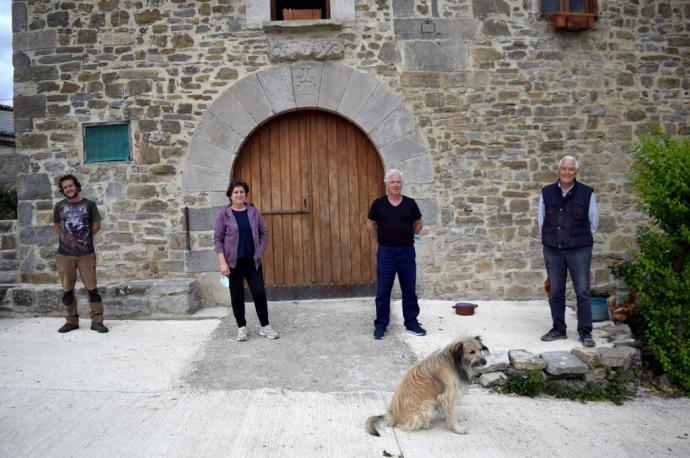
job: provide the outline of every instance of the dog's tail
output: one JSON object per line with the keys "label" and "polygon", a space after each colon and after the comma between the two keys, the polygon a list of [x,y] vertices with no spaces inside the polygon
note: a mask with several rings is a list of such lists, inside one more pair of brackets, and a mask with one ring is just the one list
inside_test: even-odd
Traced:
{"label": "dog's tail", "polygon": [[376,428],[385,418],[385,415],[379,415],[377,416],[370,416],[366,421],[366,431],[371,435],[379,437],[381,436]]}

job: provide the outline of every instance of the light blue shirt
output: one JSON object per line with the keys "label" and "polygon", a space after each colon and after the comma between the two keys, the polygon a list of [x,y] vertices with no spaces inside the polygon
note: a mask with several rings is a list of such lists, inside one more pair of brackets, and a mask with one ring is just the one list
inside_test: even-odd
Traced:
{"label": "light blue shirt", "polygon": [[[588,212],[588,216],[590,223],[590,230],[593,236],[597,232],[599,220],[599,215],[596,203],[596,197],[594,192],[592,192]],[[540,193],[540,198],[538,210],[538,223],[541,232],[544,220],[544,213],[545,207],[544,205],[543,194]],[[563,196],[565,196],[568,192],[561,190]],[[560,181],[558,185],[560,189]]]}

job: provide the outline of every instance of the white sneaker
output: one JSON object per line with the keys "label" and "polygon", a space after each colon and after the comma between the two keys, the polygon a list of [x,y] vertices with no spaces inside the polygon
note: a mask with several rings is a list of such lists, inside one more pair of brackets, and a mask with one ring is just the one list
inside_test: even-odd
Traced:
{"label": "white sneaker", "polygon": [[237,337],[237,341],[247,341],[248,339],[247,329],[245,325],[244,327],[242,327],[238,328]]}
{"label": "white sneaker", "polygon": [[269,325],[263,327],[261,327],[259,331],[259,334],[268,338],[269,339],[275,339],[279,338],[279,334]]}

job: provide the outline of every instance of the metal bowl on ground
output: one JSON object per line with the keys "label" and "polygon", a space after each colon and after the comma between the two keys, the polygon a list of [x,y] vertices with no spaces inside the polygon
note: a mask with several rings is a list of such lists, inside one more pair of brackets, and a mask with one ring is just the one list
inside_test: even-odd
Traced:
{"label": "metal bowl on ground", "polygon": [[458,302],[452,307],[455,309],[455,313],[459,315],[472,315],[475,313],[475,309],[479,306],[476,304],[464,302]]}

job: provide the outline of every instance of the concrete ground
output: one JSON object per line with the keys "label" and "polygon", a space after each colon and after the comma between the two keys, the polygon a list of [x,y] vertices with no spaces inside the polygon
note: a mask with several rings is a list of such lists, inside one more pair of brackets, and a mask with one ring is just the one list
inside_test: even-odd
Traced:
{"label": "concrete ground", "polygon": [[[535,353],[578,346],[574,329],[569,340],[543,343],[538,338],[551,324],[546,302],[480,302],[475,316],[455,316],[450,302],[422,301],[420,320],[429,333],[421,338],[402,332],[399,301],[393,305],[393,321],[383,341],[372,340],[373,300],[365,299],[274,303],[269,304],[271,323],[282,335],[274,342],[258,336],[258,324],[250,304],[247,315],[251,339],[242,343],[235,341],[236,325],[225,309],[203,309],[194,319],[158,321],[106,321],[112,331],[104,336],[89,330],[88,320],[82,320],[80,329],[64,335],[56,332],[63,320],[54,318],[0,319],[0,457],[31,456],[262,456],[426,457],[485,456],[690,456],[690,399],[666,399],[645,393],[619,407],[609,403],[583,403],[543,398],[534,399],[502,395],[474,386],[456,408],[470,434],[459,436],[447,430],[440,419],[431,430],[409,433],[387,428],[379,438],[367,435],[362,427],[367,416],[382,413],[404,371],[413,362],[462,334],[480,335],[492,351],[522,348]],[[569,311],[568,322],[574,328],[575,316]]]}

